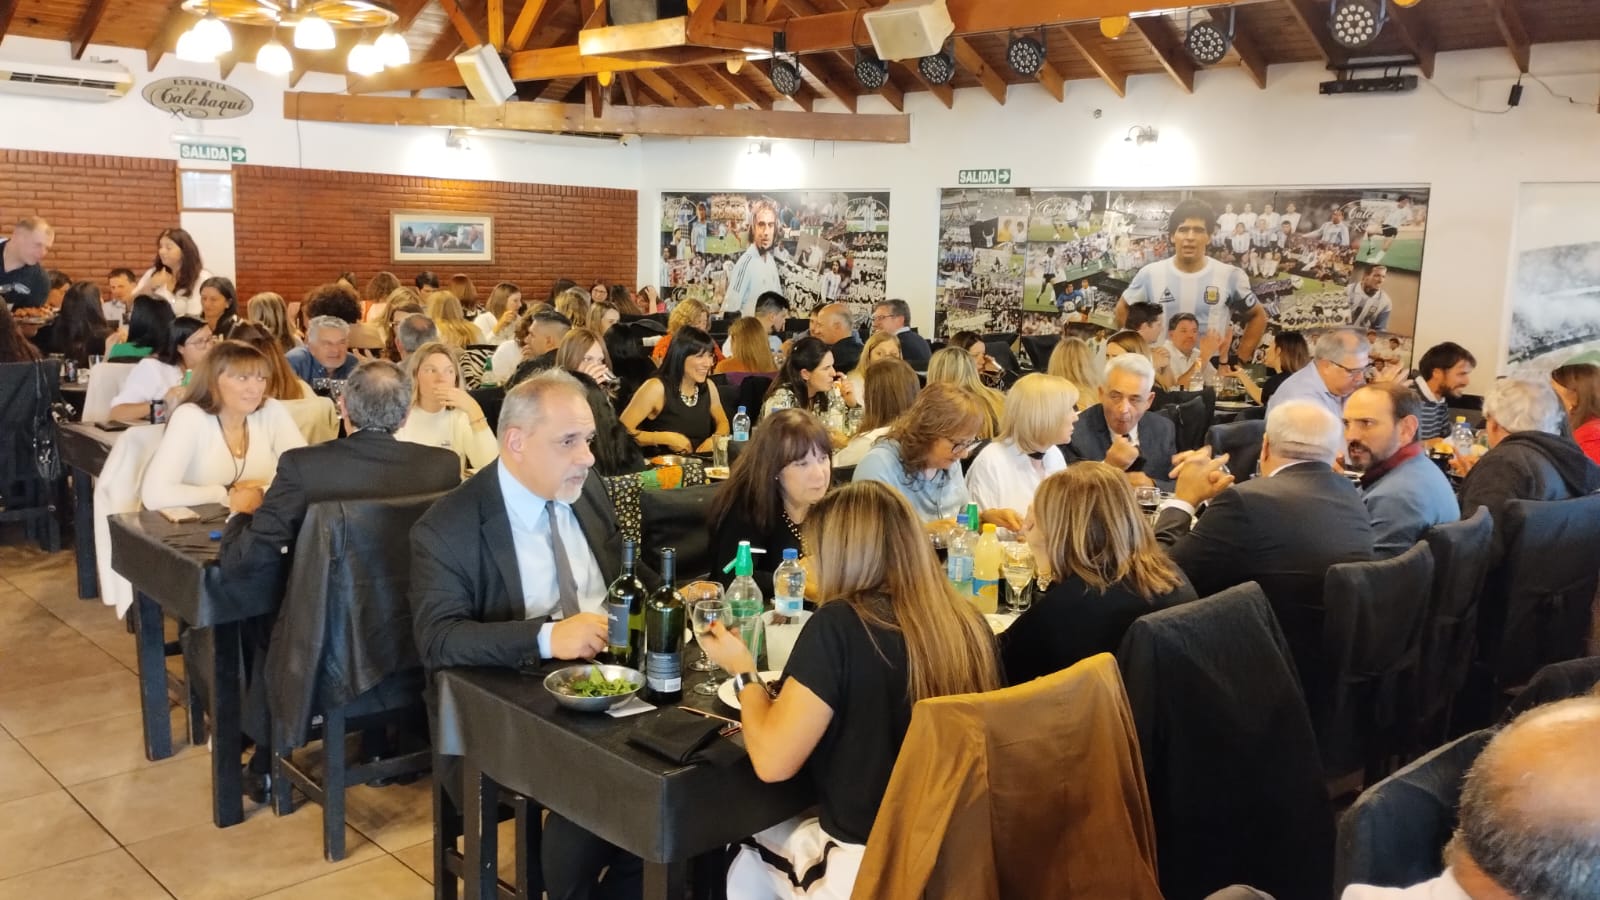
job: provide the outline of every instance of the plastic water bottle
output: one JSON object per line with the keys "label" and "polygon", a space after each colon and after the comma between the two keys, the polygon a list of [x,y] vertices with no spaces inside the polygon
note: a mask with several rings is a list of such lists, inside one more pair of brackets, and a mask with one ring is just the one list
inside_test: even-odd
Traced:
{"label": "plastic water bottle", "polygon": [[750,440],[751,420],[744,406],[739,406],[731,423],[731,440],[741,442],[746,442]]}
{"label": "plastic water bottle", "polygon": [[1475,441],[1475,434],[1473,429],[1467,422],[1465,416],[1458,416],[1452,429],[1450,441],[1455,453],[1459,457],[1466,458],[1471,456]]}
{"label": "plastic water bottle", "polygon": [[828,393],[828,408],[824,416],[824,422],[829,430],[842,433],[846,431],[847,417],[847,410],[837,379]]}
{"label": "plastic water bottle", "polygon": [[967,511],[961,511],[957,517],[958,529],[952,533],[948,541],[946,562],[947,576],[958,594],[962,596],[970,596],[972,592],[972,583],[974,567],[974,553],[977,537],[971,530]]}
{"label": "plastic water bottle", "polygon": [[784,669],[800,632],[812,614],[804,609],[806,574],[798,559],[798,551],[793,548],[783,550],[783,560],[774,573],[773,609],[764,615],[768,665],[775,670]]}
{"label": "plastic water bottle", "polygon": [[985,523],[973,555],[973,601],[981,613],[990,614],[998,612],[999,586],[1003,555],[995,525]]}
{"label": "plastic water bottle", "polygon": [[753,578],[753,557],[749,541],[740,541],[736,558],[731,564],[735,577],[724,594],[724,599],[734,616],[757,616],[764,610],[763,594]]}

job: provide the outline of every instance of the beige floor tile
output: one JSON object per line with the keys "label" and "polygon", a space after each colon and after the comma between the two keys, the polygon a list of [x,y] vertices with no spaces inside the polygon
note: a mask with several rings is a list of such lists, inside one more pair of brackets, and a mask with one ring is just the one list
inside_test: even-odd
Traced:
{"label": "beige floor tile", "polygon": [[19,737],[47,732],[101,719],[125,715],[139,710],[138,682],[133,674],[119,665],[115,671],[49,685],[48,689],[36,687],[0,692],[0,722],[11,735]]}
{"label": "beige floor tile", "polygon": [[302,812],[279,818],[264,808],[255,810],[243,824],[218,830],[210,822],[129,846],[128,850],[179,900],[245,900],[383,856],[382,851],[353,831],[346,829],[346,858],[338,863],[325,862],[322,853],[320,817]]}
{"label": "beige floor tile", "polygon": [[75,575],[68,571],[50,577],[41,583],[25,588],[26,593],[38,603],[78,630],[85,630],[102,627],[117,621],[114,609],[105,605],[98,599],[83,600],[77,596]]}
{"label": "beige floor tile", "polygon": [[426,900],[433,895],[430,883],[391,856],[385,856],[374,860],[265,895],[261,900]]}
{"label": "beige floor tile", "polygon": [[148,767],[71,787],[69,791],[90,814],[124,846],[212,821],[210,757],[202,754],[172,764]]}
{"label": "beige floor tile", "polygon": [[126,668],[81,635],[74,633],[39,642],[24,649],[0,650],[0,684],[9,692],[64,682],[109,673],[126,673]]}
{"label": "beige floor tile", "polygon": [[70,898],[74,900],[170,900],[170,895],[125,851],[119,848],[70,862],[0,881],[0,900],[39,900],[43,898]]}
{"label": "beige floor tile", "polygon": [[19,740],[62,785],[71,786],[117,774],[169,763],[194,756],[206,756],[206,747],[187,744],[182,710],[172,709],[168,714],[174,742],[175,756],[153,762],[145,759],[141,715],[137,713],[103,719],[55,731],[24,737]]}
{"label": "beige floor tile", "polygon": [[347,823],[387,852],[392,852],[432,840],[432,823],[431,779],[425,777],[411,785],[392,785],[379,788],[358,785],[347,792]]}
{"label": "beige floor tile", "polygon": [[39,765],[21,744],[9,739],[0,739],[0,803],[55,791],[60,786],[45,768]]}
{"label": "beige floor tile", "polygon": [[80,627],[79,631],[94,644],[106,652],[129,670],[136,673],[138,668],[137,653],[133,635],[128,633],[122,621],[114,618],[109,622],[93,627]]}
{"label": "beige floor tile", "polygon": [[393,852],[393,856],[430,884],[433,882],[432,840],[416,846]]}
{"label": "beige floor tile", "polygon": [[[501,880],[511,883],[515,877],[515,820],[501,822],[497,830],[499,845],[499,857],[497,861],[497,871]],[[398,851],[392,851],[392,855],[431,883],[433,879],[432,839]],[[457,844],[458,853],[462,847],[458,839]]]}
{"label": "beige floor tile", "polygon": [[0,880],[116,848],[116,843],[63,789],[35,796],[0,804]]}
{"label": "beige floor tile", "polygon": [[66,634],[74,633],[72,627],[23,593],[12,591],[0,598],[0,652],[25,649],[30,645]]}

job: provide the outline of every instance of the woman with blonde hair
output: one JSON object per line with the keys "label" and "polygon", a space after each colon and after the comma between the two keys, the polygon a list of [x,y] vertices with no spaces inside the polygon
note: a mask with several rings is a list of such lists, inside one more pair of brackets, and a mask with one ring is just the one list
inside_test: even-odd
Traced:
{"label": "woman with blonde hair", "polygon": [[967,471],[968,490],[981,508],[999,507],[1025,511],[1033,504],[1035,492],[1045,477],[1065,469],[1067,465],[1060,446],[1070,442],[1076,419],[1077,388],[1065,378],[1035,372],[1019,379],[1008,393],[999,436],[975,457]]}
{"label": "woman with blonde hair", "polygon": [[476,326],[466,320],[460,300],[450,291],[433,291],[426,297],[426,313],[434,322],[441,340],[459,350],[484,342]]}
{"label": "woman with blonde hair", "polygon": [[734,322],[729,331],[730,355],[716,366],[713,373],[730,375],[729,385],[738,385],[747,374],[771,375],[779,371],[771,350],[766,324],[753,317],[742,317]]}
{"label": "woman with blonde hair", "polygon": [[865,367],[862,419],[857,432],[844,447],[834,454],[833,463],[835,467],[856,466],[900,416],[913,405],[921,389],[921,381],[914,370],[898,357],[881,358]]}
{"label": "woman with blonde hair", "polygon": [[[822,601],[797,640],[787,664],[785,688],[774,700],[761,685],[752,656],[742,641],[719,624],[699,640],[710,659],[735,676],[747,751],[758,777],[769,782],[785,781],[804,771],[819,793],[819,816],[800,816],[761,832],[742,845],[728,872],[728,896],[747,898],[848,898],[915,704],[922,699],[995,690],[1002,685],[993,638],[983,618],[950,585],[912,509],[898,493],[880,484],[857,482],[827,494],[810,508],[801,535]],[[788,871],[807,871],[807,889],[797,888]]]}
{"label": "woman with blonde hair", "polygon": [[591,304],[589,294],[580,288],[574,287],[563,291],[556,296],[553,302],[556,310],[564,315],[575,324],[587,322],[589,312]]}
{"label": "woman with blonde hair", "polygon": [[396,339],[396,333],[400,322],[409,316],[415,314],[424,314],[424,308],[419,295],[414,288],[403,287],[389,294],[386,304],[385,317],[381,322],[384,334],[385,346],[385,358],[400,363],[402,359]]}
{"label": "woman with blonde hair", "polygon": [[615,302],[607,300],[591,304],[586,321],[587,327],[602,335],[619,322],[623,312]]}
{"label": "woman with blonde hair", "polygon": [[472,321],[487,343],[497,344],[513,339],[513,332],[516,320],[522,309],[522,295],[517,285],[509,282],[499,282],[491,291],[488,297],[486,310]]}
{"label": "woman with blonde hair", "polygon": [[279,294],[272,292],[262,292],[251,297],[247,302],[247,318],[261,325],[275,339],[285,352],[303,344],[302,338],[295,330],[292,324],[285,299]]}
{"label": "woman with blonde hair", "polygon": [[482,409],[465,389],[459,364],[459,351],[443,342],[431,342],[421,345],[404,363],[413,384],[412,406],[406,421],[394,435],[396,439],[453,450],[461,459],[463,471],[481,469],[498,458],[498,443]]}
{"label": "woman with blonde hair", "polygon": [[296,400],[314,396],[313,389],[296,375],[288,363],[285,350],[267,328],[260,323],[246,319],[236,323],[227,336],[227,340],[243,342],[259,350],[268,359],[270,371],[267,388],[268,396],[278,400]]}
{"label": "woman with blonde hair", "polygon": [[1038,488],[1025,530],[1042,590],[1028,610],[999,638],[1008,682],[1014,685],[1061,670],[1096,653],[1116,652],[1128,627],[1143,614],[1196,599],[1196,592],[1183,573],[1162,551],[1121,470],[1100,461],[1079,462],[1045,479]]}
{"label": "woman with blonde hair", "polygon": [[1142,355],[1148,358],[1152,356],[1151,347],[1136,331],[1124,329],[1110,335],[1107,339],[1105,350],[1105,357],[1109,360],[1128,353]]}
{"label": "woman with blonde hair", "polygon": [[942,383],[954,384],[970,392],[981,403],[985,416],[979,435],[983,439],[992,439],[998,432],[1005,407],[1005,396],[984,384],[970,355],[963,349],[956,347],[946,347],[932,354],[927,370],[927,384]]}
{"label": "woman with blonde hair", "polygon": [[1097,364],[1095,352],[1088,342],[1078,337],[1062,337],[1050,355],[1046,370],[1049,375],[1063,378],[1073,384],[1078,393],[1075,409],[1080,412],[1099,402],[1098,392],[1102,379],[1102,366]]}
{"label": "woman with blonde hair", "polygon": [[[669,316],[667,324],[667,334],[658,341],[651,352],[652,359],[660,366],[667,355],[668,349],[675,334],[687,325],[709,334],[710,316],[708,307],[701,302],[692,298],[685,298],[676,305]],[[720,362],[724,357],[719,346],[713,345],[713,354],[716,361]]]}
{"label": "woman with blonde hair", "polygon": [[[865,398],[864,373],[871,363],[883,359],[904,359],[897,335],[880,332],[875,332],[866,339],[858,361],[849,376],[856,396]],[[865,399],[862,406],[865,410]]]}
{"label": "woman with blonde hair", "polygon": [[[940,533],[954,524],[956,516],[971,502],[961,462],[981,440],[979,436],[985,413],[980,401],[970,392],[954,384],[930,381],[907,412],[894,422],[857,466],[853,481],[881,481],[902,493],[932,533]],[[1023,519],[1012,509],[992,509],[979,512],[984,522],[1020,532]],[[965,352],[954,351],[965,360]]]}

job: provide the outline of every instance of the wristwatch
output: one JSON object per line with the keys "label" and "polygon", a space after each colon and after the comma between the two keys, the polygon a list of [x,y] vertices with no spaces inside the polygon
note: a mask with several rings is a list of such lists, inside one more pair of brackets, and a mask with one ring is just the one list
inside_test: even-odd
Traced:
{"label": "wristwatch", "polygon": [[753,684],[759,685],[769,698],[773,697],[771,689],[761,677],[759,672],[737,673],[732,678],[736,697],[740,696],[745,688]]}

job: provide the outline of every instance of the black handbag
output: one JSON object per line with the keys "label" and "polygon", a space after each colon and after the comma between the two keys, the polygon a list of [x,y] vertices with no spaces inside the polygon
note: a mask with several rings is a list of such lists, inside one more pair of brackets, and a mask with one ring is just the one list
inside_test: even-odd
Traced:
{"label": "black handbag", "polygon": [[[32,442],[32,456],[37,474],[43,481],[52,482],[58,480],[64,472],[56,437],[56,422],[58,417],[52,397],[53,392],[45,373],[48,362],[39,362],[34,365],[35,397],[35,409]],[[64,421],[66,416],[59,416]]]}

